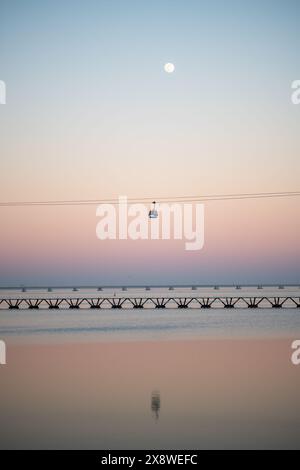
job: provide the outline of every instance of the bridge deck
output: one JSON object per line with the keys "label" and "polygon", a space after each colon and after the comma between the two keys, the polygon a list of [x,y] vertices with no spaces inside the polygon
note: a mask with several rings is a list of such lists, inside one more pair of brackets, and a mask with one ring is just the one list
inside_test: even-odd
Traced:
{"label": "bridge deck", "polygon": [[147,308],[192,308],[196,309],[203,308],[273,308],[300,308],[300,297],[282,296],[253,296],[249,297],[243,296],[235,297],[221,296],[201,297],[197,296],[193,297],[184,296],[178,297],[117,297],[52,297],[24,298],[18,297],[4,298],[0,299],[0,309],[85,309],[89,308],[94,309],[122,309],[120,308],[128,309],[132,308],[136,309]]}

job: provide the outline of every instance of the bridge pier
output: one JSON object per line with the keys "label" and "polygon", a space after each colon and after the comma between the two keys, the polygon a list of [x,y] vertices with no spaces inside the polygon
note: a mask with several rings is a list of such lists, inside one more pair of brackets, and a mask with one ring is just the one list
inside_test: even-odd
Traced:
{"label": "bridge pier", "polygon": [[266,298],[270,304],[271,304],[272,308],[281,308],[288,299],[289,298],[276,297],[272,297],[274,298]]}
{"label": "bridge pier", "polygon": [[37,300],[25,299],[25,303],[28,305],[28,309],[39,309],[39,305],[41,304],[43,300]]}
{"label": "bridge pier", "polygon": [[195,299],[191,298],[174,298],[170,300],[174,300],[177,305],[177,308],[181,309],[185,309],[189,308],[189,304]]}
{"label": "bridge pier", "polygon": [[165,299],[167,298],[158,299],[160,298],[150,298],[150,299],[154,304],[156,309],[157,308],[166,308],[166,306],[171,299],[169,298]]}
{"label": "bridge pier", "polygon": [[236,303],[241,299],[239,298],[235,298],[231,297],[221,298],[221,297],[217,299],[222,303],[224,308],[229,309],[230,309],[234,308]]}
{"label": "bridge pier", "polygon": [[200,304],[200,308],[209,309],[207,308],[212,308],[212,306],[216,300],[216,298],[212,298],[206,297],[208,298],[196,298],[196,301]]}
{"label": "bridge pier", "polygon": [[64,299],[67,303],[69,307],[69,309],[79,309],[80,307],[80,306],[85,299],[84,298],[80,299],[78,298],[76,299]]}
{"label": "bridge pier", "polygon": [[47,302],[48,308],[49,309],[59,309],[60,307],[61,302],[62,304],[63,299],[45,299],[46,304]]}
{"label": "bridge pier", "polygon": [[104,299],[98,298],[94,299],[84,299],[88,302],[90,309],[100,309],[102,304],[104,301]]}
{"label": "bridge pier", "polygon": [[125,298],[118,298],[120,299],[114,298],[107,298],[106,300],[108,301],[112,309],[121,309],[122,307],[122,306],[127,299]]}
{"label": "bridge pier", "polygon": [[300,308],[300,296],[297,300],[297,298],[290,298],[292,301],[296,306],[296,308]]}
{"label": "bridge pier", "polygon": [[248,298],[241,298],[241,300],[242,300],[247,304],[248,308],[258,308],[260,303],[264,300],[264,297],[252,297]]}
{"label": "bridge pier", "polygon": [[23,300],[23,299],[14,300],[10,299],[5,300],[3,301],[7,303],[5,304],[7,304],[9,309],[19,309],[20,306]]}
{"label": "bridge pier", "polygon": [[126,300],[129,300],[134,309],[139,309],[144,308],[145,303],[149,300],[148,299],[138,298],[130,298]]}

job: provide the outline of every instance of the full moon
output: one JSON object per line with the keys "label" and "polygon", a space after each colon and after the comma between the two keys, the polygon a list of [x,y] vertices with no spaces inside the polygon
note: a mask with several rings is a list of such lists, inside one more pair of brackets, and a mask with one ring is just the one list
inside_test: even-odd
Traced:
{"label": "full moon", "polygon": [[166,63],[164,66],[164,68],[165,72],[169,73],[173,73],[175,69],[175,67],[173,63]]}

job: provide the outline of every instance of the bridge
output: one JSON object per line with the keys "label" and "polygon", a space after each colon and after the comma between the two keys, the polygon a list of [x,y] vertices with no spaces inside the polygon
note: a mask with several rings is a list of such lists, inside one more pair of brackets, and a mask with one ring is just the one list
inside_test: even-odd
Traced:
{"label": "bridge", "polygon": [[290,296],[241,296],[237,297],[231,296],[215,296],[201,297],[197,296],[191,297],[186,296],[174,297],[137,297],[133,296],[127,297],[104,297],[58,297],[20,298],[4,298],[0,299],[0,310],[5,309],[109,309],[157,309],[170,308],[185,309],[189,308],[198,309],[220,309],[247,308],[251,309],[260,308],[300,308],[300,297]]}

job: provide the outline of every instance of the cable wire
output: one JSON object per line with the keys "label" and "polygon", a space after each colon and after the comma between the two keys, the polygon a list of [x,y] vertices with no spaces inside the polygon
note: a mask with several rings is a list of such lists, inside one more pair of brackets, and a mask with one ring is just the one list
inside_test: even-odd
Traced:
{"label": "cable wire", "polygon": [[[163,196],[154,200],[158,202],[170,203],[175,202],[179,203],[192,202],[201,202],[235,200],[252,199],[275,198],[296,197],[300,196],[300,191],[287,191],[283,192],[240,193],[236,194],[216,194],[192,196]],[[34,201],[14,201],[0,202],[0,207],[14,207],[37,206],[76,206],[87,205],[110,204],[117,205],[124,204],[125,201],[117,199],[87,199],[85,200],[56,200]],[[132,203],[151,203],[154,199],[149,197],[143,197],[141,198],[127,198],[125,202]]]}

